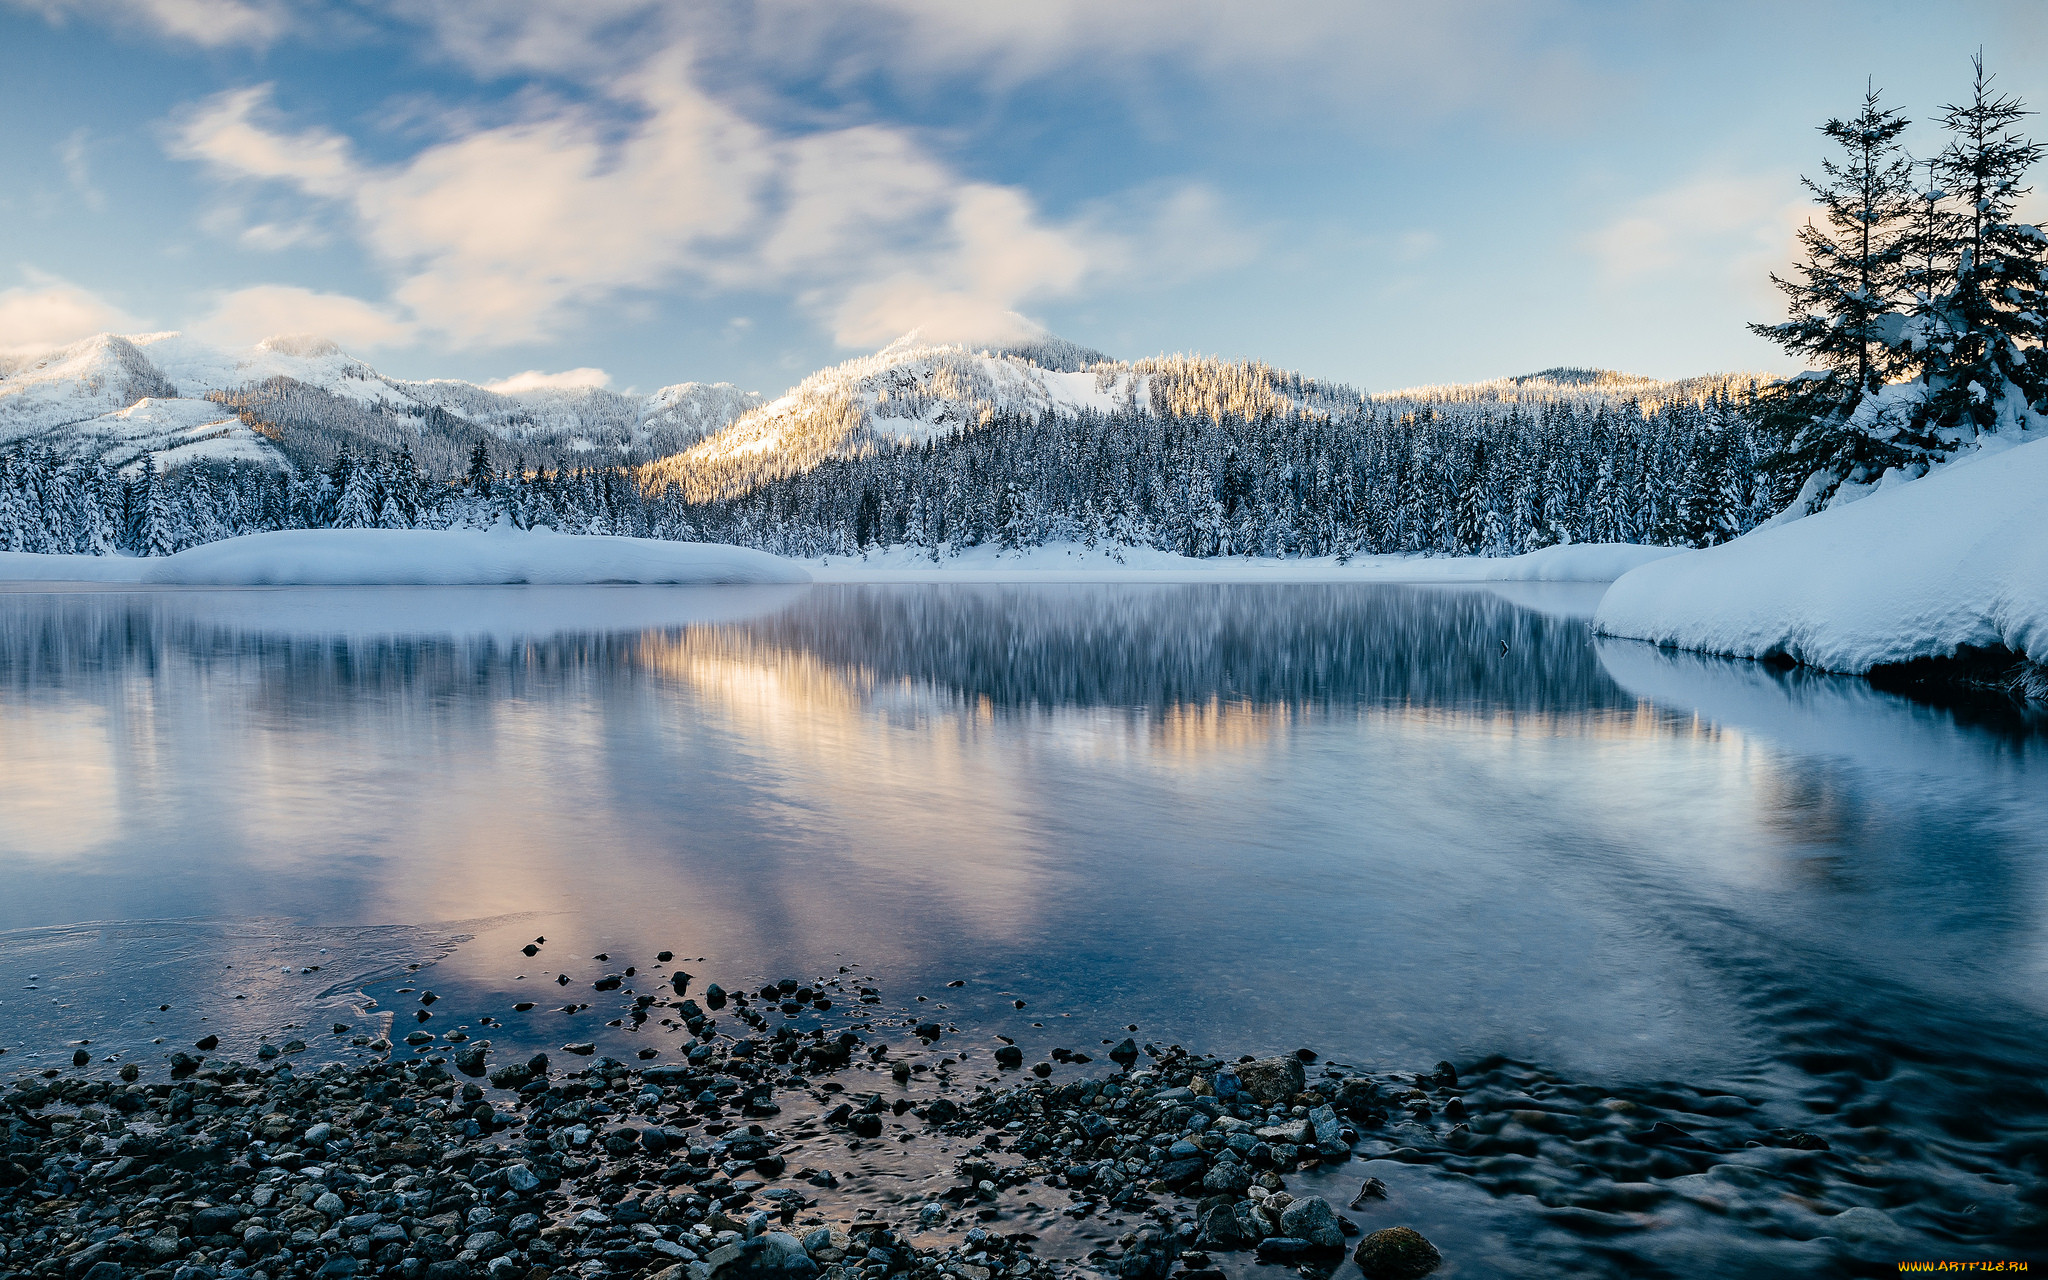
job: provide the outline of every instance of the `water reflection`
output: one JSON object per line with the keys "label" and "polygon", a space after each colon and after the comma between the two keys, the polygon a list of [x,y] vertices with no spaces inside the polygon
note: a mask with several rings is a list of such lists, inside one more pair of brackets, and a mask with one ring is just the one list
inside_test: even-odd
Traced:
{"label": "water reflection", "polygon": [[[290,919],[333,929],[540,913],[585,956],[609,946],[675,949],[750,973],[813,972],[855,959],[907,985],[962,975],[1106,1022],[1140,1021],[1204,1043],[1317,1044],[1360,1061],[1506,1053],[1583,1072],[1735,1077],[1774,1070],[1785,1024],[1763,989],[1829,1000],[1881,988],[1944,1024],[1973,1019],[2024,1038],[2041,1017],[2043,795],[2039,750],[1846,682],[1813,682],[1589,637],[1583,590],[1453,588],[1053,587],[0,593],[0,844],[15,890],[0,899],[0,929],[104,919]],[[487,1001],[539,980],[488,939],[441,964]]]}

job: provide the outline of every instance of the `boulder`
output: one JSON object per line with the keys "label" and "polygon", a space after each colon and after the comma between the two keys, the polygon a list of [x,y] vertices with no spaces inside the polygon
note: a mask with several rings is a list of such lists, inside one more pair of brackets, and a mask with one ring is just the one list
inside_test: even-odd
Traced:
{"label": "boulder", "polygon": [[1327,1200],[1317,1195],[1296,1198],[1282,1212],[1279,1225],[1283,1236],[1303,1239],[1316,1248],[1334,1249],[1343,1247],[1344,1237],[1334,1210]]}
{"label": "boulder", "polygon": [[1235,1074],[1240,1088],[1258,1102],[1268,1104],[1284,1102],[1301,1092],[1305,1085],[1305,1073],[1303,1065],[1298,1058],[1290,1056],[1263,1059],[1236,1065]]}
{"label": "boulder", "polygon": [[1375,1231],[1363,1238],[1354,1252],[1354,1259],[1367,1280],[1416,1280],[1436,1270],[1442,1263],[1441,1254],[1420,1233],[1404,1226]]}

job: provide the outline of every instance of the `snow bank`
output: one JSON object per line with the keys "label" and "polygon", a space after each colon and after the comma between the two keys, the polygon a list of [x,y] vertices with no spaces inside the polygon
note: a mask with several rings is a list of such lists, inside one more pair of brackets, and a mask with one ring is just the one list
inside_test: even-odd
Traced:
{"label": "snow bank", "polygon": [[758,551],[733,546],[612,537],[569,536],[500,529],[488,531],[362,530],[308,530],[265,533],[230,539],[155,559],[0,553],[0,581],[60,581],[192,586],[390,586],[656,584],[682,585],[804,583],[811,575],[798,563]]}
{"label": "snow bank", "polygon": [[895,547],[857,557],[826,557],[807,562],[816,581],[851,582],[1289,582],[1470,583],[1493,582],[1610,582],[1644,563],[1677,554],[1680,549],[1622,544],[1562,545],[1512,557],[1357,556],[1341,564],[1331,557],[1286,559],[1254,557],[1191,558],[1150,548],[1105,545],[1056,544],[1011,551],[988,545],[966,548],[935,562],[927,549]]}
{"label": "snow bank", "polygon": [[1603,600],[1594,625],[1605,634],[1748,658],[1782,655],[1822,669],[1856,673],[1912,658],[1953,655],[1961,646],[2001,646],[2048,663],[2048,440],[1973,456],[1916,481],[1882,489],[1859,501],[1781,526],[1760,529],[1726,544],[1644,566],[1616,580]]}

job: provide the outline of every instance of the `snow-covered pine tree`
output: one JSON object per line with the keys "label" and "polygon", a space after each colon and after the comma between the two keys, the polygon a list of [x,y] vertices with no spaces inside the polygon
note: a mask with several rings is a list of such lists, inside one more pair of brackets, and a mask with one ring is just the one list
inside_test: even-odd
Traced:
{"label": "snow-covered pine tree", "polygon": [[1820,130],[1842,149],[1843,158],[1822,160],[1822,179],[1800,179],[1822,209],[1823,225],[1809,221],[1798,236],[1805,253],[1794,278],[1770,277],[1788,300],[1788,320],[1775,324],[1753,324],[1749,328],[1819,368],[1781,384],[1765,396],[1765,422],[1780,441],[1772,464],[1801,475],[1808,510],[1818,509],[1845,480],[1874,479],[1888,467],[1917,461],[1919,454],[1900,438],[1900,414],[1867,402],[1899,369],[1906,330],[1901,306],[1914,209],[1910,161],[1897,141],[1909,123],[1899,111],[1882,108],[1878,91],[1871,87],[1854,118],[1828,120]]}
{"label": "snow-covered pine tree", "polygon": [[377,527],[380,502],[372,466],[365,460],[351,460],[345,452],[341,458],[350,462],[344,487],[334,509],[333,527],[345,529],[369,529]]}
{"label": "snow-covered pine tree", "polygon": [[148,479],[144,517],[143,535],[139,551],[144,556],[169,556],[181,548],[180,523],[172,498],[170,476],[158,472],[154,456],[146,458],[145,475]]}
{"label": "snow-covered pine tree", "polygon": [[1981,434],[2024,425],[2029,412],[2048,414],[2048,360],[2039,349],[2048,326],[2048,241],[2039,227],[2015,221],[2015,208],[2029,192],[2024,177],[2048,149],[2022,136],[2015,126],[2029,113],[2015,96],[1993,93],[1981,52],[1972,60],[1975,74],[1968,102],[1944,107],[1938,117],[1951,139],[1931,165],[1936,185],[1949,199],[1937,223],[1940,245],[1933,251],[1952,268],[1947,290],[1928,299],[1922,370],[1927,389],[1921,424],[1951,446],[1968,444]]}

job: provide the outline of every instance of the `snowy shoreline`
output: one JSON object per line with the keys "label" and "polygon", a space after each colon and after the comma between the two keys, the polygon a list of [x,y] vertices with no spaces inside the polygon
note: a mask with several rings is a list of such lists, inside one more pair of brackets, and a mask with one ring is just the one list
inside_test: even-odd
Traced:
{"label": "snowy shoreline", "polygon": [[1343,583],[1609,582],[1636,567],[1679,553],[1681,549],[1627,544],[1563,545],[1510,557],[1360,556],[1341,563],[1334,558],[1186,557],[1149,548],[1063,544],[1014,550],[978,545],[935,561],[926,549],[898,546],[861,555],[798,561],[736,546],[624,538],[527,533],[502,528],[489,531],[300,530],[252,535],[211,543],[164,558],[0,553],[0,584],[75,583],[127,586],[208,586],[700,585],[778,583]]}
{"label": "snowy shoreline", "polygon": [[1862,675],[1915,662],[1998,660],[2048,666],[2048,439],[1969,456],[1918,480],[1883,488],[1857,502],[1630,571],[1610,586],[1596,614],[1595,629],[1606,635],[1724,656],[1790,661],[1823,670]]}

